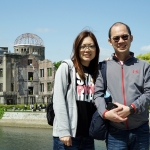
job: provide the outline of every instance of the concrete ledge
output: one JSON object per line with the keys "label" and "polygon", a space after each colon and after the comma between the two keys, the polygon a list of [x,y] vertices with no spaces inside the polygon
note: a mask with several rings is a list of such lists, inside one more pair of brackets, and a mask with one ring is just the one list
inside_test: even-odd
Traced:
{"label": "concrete ledge", "polygon": [[46,113],[40,112],[42,113],[36,112],[37,113],[33,112],[5,112],[5,113],[2,119],[0,119],[0,126],[7,126],[22,127],[26,127],[43,128],[52,128],[52,126],[48,125],[46,117]]}
{"label": "concrete ledge", "polygon": [[40,119],[44,120],[42,119],[46,120],[46,113],[42,112],[5,112],[2,118],[3,119],[27,119],[31,120],[29,119],[34,120],[40,120],[38,119],[42,120]]}

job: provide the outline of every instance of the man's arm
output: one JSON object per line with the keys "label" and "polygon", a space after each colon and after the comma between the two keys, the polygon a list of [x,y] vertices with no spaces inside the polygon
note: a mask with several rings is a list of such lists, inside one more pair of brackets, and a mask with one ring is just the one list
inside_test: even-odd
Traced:
{"label": "man's arm", "polygon": [[[147,63],[145,63],[143,70],[144,77],[143,78],[144,78],[143,90],[144,91],[142,95],[141,95],[131,104],[129,104],[133,106],[131,107],[134,107],[135,111],[135,113],[139,114],[143,112],[147,109],[148,109],[148,107],[150,104],[150,65]],[[142,80],[143,80],[143,79],[140,79]]]}
{"label": "man's arm", "polygon": [[127,118],[123,118],[118,115],[117,112],[122,110],[122,107],[118,106],[120,107],[110,110],[111,111],[106,110],[106,105],[104,97],[104,82],[100,71],[99,70],[99,74],[96,80],[95,86],[94,101],[95,104],[97,108],[99,113],[103,118],[116,122],[123,122],[127,120]]}

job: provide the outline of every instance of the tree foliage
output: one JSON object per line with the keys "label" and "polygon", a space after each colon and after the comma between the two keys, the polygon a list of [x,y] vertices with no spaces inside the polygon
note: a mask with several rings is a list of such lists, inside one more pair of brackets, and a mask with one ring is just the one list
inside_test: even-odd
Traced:
{"label": "tree foliage", "polygon": [[137,56],[136,57],[141,60],[144,60],[150,63],[150,51],[149,53],[143,54],[141,54]]}
{"label": "tree foliage", "polygon": [[58,61],[60,62],[54,62],[53,65],[54,65],[56,70],[58,69],[62,61]]}

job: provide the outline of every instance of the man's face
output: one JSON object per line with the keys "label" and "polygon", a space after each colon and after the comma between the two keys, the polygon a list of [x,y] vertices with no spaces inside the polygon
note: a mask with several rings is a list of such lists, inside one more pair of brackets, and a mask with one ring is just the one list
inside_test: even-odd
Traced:
{"label": "man's face", "polygon": [[109,42],[113,47],[115,51],[115,54],[118,56],[123,55],[127,56],[129,55],[129,51],[131,43],[133,39],[133,36],[131,35],[129,35],[128,31],[125,25],[119,24],[120,25],[116,25],[112,27],[111,32],[111,38],[107,40],[109,41]]}

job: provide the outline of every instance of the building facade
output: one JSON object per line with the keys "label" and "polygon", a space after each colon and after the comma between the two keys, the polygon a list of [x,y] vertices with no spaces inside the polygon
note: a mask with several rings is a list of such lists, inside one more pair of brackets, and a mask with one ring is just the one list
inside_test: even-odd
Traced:
{"label": "building facade", "polygon": [[8,52],[8,48],[1,47],[0,49],[1,53],[0,60],[0,104],[33,104],[37,103],[42,104],[47,104],[50,100],[52,96],[54,80],[55,73],[55,69],[52,62],[50,60],[46,59],[45,58],[45,49],[44,44],[41,38],[34,34],[28,33],[20,35],[15,41],[14,46],[14,53],[12,53]]}

